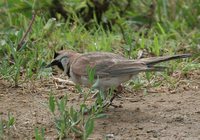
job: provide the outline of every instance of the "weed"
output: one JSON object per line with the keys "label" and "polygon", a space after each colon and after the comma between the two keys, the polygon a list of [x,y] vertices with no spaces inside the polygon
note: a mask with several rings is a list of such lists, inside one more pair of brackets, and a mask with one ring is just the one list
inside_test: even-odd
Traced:
{"label": "weed", "polygon": [[44,128],[41,129],[41,132],[39,132],[38,128],[35,128],[35,139],[38,140],[45,140],[44,135]]}
{"label": "weed", "polygon": [[7,136],[10,136],[10,131],[12,131],[11,128],[14,127],[15,123],[15,119],[9,112],[8,117],[8,118],[9,119],[5,120],[1,118],[0,119],[0,139],[4,139],[5,138],[4,135],[5,131],[7,134]]}
{"label": "weed", "polygon": [[[59,139],[61,139],[65,137],[75,136],[76,137],[80,137],[85,140],[90,136],[93,131],[94,127],[94,120],[97,118],[105,117],[106,116],[99,111],[100,108],[98,108],[95,106],[92,107],[92,110],[86,117],[85,112],[89,110],[89,107],[84,103],[86,102],[81,103],[79,107],[80,109],[78,110],[73,107],[74,106],[69,107],[67,100],[67,96],[66,96],[59,100],[56,100],[54,96],[51,94],[50,93],[49,102],[49,107],[54,117],[54,121],[59,137]],[[56,112],[56,106],[58,110],[57,111],[59,112]]]}

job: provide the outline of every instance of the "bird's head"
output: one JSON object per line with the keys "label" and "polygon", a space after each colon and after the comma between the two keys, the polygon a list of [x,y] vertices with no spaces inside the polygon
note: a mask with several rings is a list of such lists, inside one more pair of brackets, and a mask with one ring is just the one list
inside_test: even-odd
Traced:
{"label": "bird's head", "polygon": [[70,76],[69,74],[70,70],[70,66],[72,62],[78,55],[79,54],[73,51],[69,51],[63,50],[64,51],[55,52],[54,54],[54,58],[51,63],[46,66],[46,68],[52,67],[54,66],[56,66],[61,70],[65,72],[63,73],[67,75]]}

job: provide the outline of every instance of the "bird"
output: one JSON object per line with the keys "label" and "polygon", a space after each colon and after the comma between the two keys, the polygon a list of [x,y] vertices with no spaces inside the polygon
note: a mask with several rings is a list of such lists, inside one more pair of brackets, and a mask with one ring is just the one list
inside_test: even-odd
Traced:
{"label": "bird", "polygon": [[[99,90],[105,91],[110,88],[120,88],[121,84],[128,81],[141,72],[158,71],[162,71],[166,69],[166,67],[160,66],[155,65],[162,62],[173,60],[176,59],[187,58],[191,56],[191,54],[180,54],[169,56],[163,56],[146,58],[138,59],[130,59],[126,58],[121,55],[109,52],[99,52],[79,53],[74,51],[68,50],[63,50],[58,52],[55,52],[54,57],[50,64],[47,65],[46,68],[53,67],[51,66],[56,66],[64,72],[64,74],[68,76],[74,83],[78,85],[82,85],[88,87],[93,87]],[[88,68],[94,70],[94,81],[92,85],[89,78]]]}

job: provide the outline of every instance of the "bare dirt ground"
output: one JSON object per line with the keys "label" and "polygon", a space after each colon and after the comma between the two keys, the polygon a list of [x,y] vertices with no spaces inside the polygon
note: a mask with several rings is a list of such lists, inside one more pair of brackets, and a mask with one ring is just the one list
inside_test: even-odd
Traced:
{"label": "bare dirt ground", "polygon": [[[134,92],[136,94],[130,93],[122,94],[122,98],[119,98],[114,101],[115,104],[121,104],[123,108],[115,108],[111,107],[107,109],[105,113],[109,116],[106,118],[96,120],[94,133],[91,135],[90,139],[100,139],[120,140],[125,139],[136,140],[154,139],[152,140],[161,139],[168,140],[179,139],[177,140],[188,139],[193,140],[200,139],[200,71],[197,70],[190,73],[185,77],[180,78],[177,88],[171,89],[168,86],[152,87],[147,88],[147,94],[141,91]],[[68,93],[69,102],[75,104],[79,104],[79,94],[74,92],[73,86],[68,86],[63,89],[57,89],[52,79],[47,79],[33,82],[35,83],[28,82],[17,88],[9,87],[10,84],[4,80],[0,80],[0,115],[2,119],[6,119],[9,112],[15,117],[16,121],[15,126],[5,133],[5,139],[18,139],[22,140],[27,139],[34,139],[34,128],[37,127],[41,128],[41,127],[45,128],[45,133],[46,139],[52,140],[57,138],[56,131],[53,121],[53,117],[48,108],[48,104],[49,92],[53,92],[55,96],[59,98]]]}

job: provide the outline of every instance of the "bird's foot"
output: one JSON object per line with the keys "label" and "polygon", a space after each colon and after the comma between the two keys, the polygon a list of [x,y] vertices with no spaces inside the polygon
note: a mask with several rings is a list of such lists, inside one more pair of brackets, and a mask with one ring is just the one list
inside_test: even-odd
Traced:
{"label": "bird's foot", "polygon": [[106,102],[103,106],[103,108],[107,108],[111,106],[115,108],[122,108],[122,105],[116,105],[109,101],[110,102]]}

